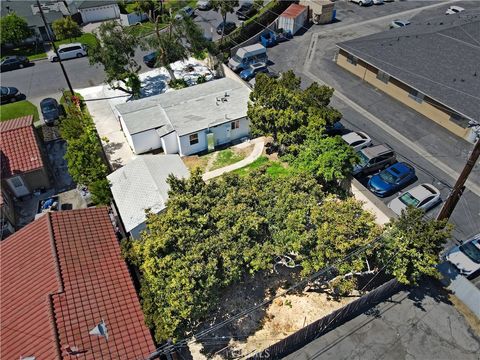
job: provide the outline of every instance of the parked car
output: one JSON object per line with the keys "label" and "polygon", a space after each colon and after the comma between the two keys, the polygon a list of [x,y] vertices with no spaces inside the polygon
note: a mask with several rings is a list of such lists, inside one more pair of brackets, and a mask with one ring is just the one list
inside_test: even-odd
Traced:
{"label": "parked car", "polygon": [[255,14],[256,10],[252,3],[243,3],[240,7],[236,12],[237,18],[241,20],[245,20],[249,18]]}
{"label": "parked car", "polygon": [[372,141],[370,137],[365,133],[360,131],[353,131],[351,132],[346,134],[342,136],[342,139],[350,146],[356,151],[358,151],[362,149],[371,145]]}
{"label": "parked car", "polygon": [[48,58],[51,62],[55,62],[59,60],[58,57],[62,60],[70,59],[75,58],[80,58],[87,55],[87,51],[85,46],[79,43],[71,43],[69,44],[63,44],[58,47],[58,55],[51,49],[47,54]]}
{"label": "parked car", "polygon": [[350,2],[353,2],[361,6],[365,6],[370,5],[373,3],[372,0],[350,0]]}
{"label": "parked car", "polygon": [[20,69],[30,65],[30,62],[28,58],[24,56],[7,56],[1,61],[0,66],[0,71],[2,72],[16,69]]}
{"label": "parked car", "polygon": [[156,51],[148,54],[143,57],[143,62],[144,60],[145,65],[151,68],[155,67],[157,59]]}
{"label": "parked car", "polygon": [[0,100],[1,104],[9,103],[14,102],[20,99],[23,95],[24,94],[20,93],[18,89],[14,87],[7,87],[1,86],[1,91]]}
{"label": "parked car", "polygon": [[453,5],[449,7],[446,12],[446,15],[449,15],[458,13],[464,11],[465,9],[459,6],[458,6]]}
{"label": "parked car", "polygon": [[197,2],[197,9],[204,11],[209,10],[211,8],[211,4],[210,0],[201,0]]}
{"label": "parked car", "polygon": [[394,164],[377,174],[371,177],[368,182],[368,188],[376,195],[380,197],[385,197],[390,195],[403,188],[416,179],[415,169],[410,165],[404,162],[400,162]]}
{"label": "parked car", "polygon": [[55,121],[59,120],[61,113],[62,115],[62,110],[56,99],[52,98],[44,98],[40,103],[40,107],[44,120],[47,125],[54,125]]}
{"label": "parked car", "polygon": [[217,26],[216,30],[217,34],[221,35],[222,33],[222,28],[224,28],[224,35],[226,35],[230,33],[236,29],[236,24],[228,21],[224,23],[222,22]]}
{"label": "parked car", "polygon": [[389,166],[396,162],[396,156],[393,150],[384,145],[376,145],[378,146],[368,147],[363,149],[357,152],[361,162],[354,166],[352,174],[355,176],[362,176],[370,174]]}
{"label": "parked car", "polygon": [[430,184],[424,183],[413,188],[403,193],[397,197],[392,200],[387,206],[394,211],[397,215],[401,215],[402,211],[406,209],[408,206],[412,206],[427,211],[437,205],[441,202],[440,192],[437,188]]}
{"label": "parked car", "polygon": [[406,20],[395,20],[390,23],[390,28],[399,28],[404,27],[410,25],[410,22]]}
{"label": "parked car", "polygon": [[376,5],[380,5],[384,4],[384,1],[382,0],[373,0],[373,4]]}
{"label": "parked car", "polygon": [[462,245],[456,246],[449,250],[445,256],[446,260],[456,267],[461,274],[467,277],[472,277],[477,275],[480,271],[480,233],[470,239],[462,243]]}
{"label": "parked car", "polygon": [[193,8],[187,6],[179,10],[175,17],[176,20],[180,20],[184,18],[185,17],[193,17],[194,15],[194,9],[191,9]]}
{"label": "parked car", "polygon": [[240,76],[243,80],[247,81],[255,77],[257,73],[268,73],[268,69],[266,64],[258,62],[258,63],[251,64],[248,68],[240,72]]}
{"label": "parked car", "polygon": [[229,68],[237,72],[248,68],[249,65],[257,62],[268,63],[267,49],[260,43],[255,44],[239,48],[236,52],[230,59],[228,63]]}

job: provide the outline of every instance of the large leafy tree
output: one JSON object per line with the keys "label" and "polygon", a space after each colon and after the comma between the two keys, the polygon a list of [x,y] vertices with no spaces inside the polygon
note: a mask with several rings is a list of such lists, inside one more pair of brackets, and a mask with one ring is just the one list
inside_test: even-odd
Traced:
{"label": "large leafy tree", "polygon": [[[127,255],[140,269],[143,276],[141,294],[143,307],[147,322],[154,330],[157,340],[182,337],[199,323],[217,303],[222,289],[248,275],[263,269],[271,269],[279,258],[291,258],[298,265],[305,266],[302,274],[306,275],[362,246],[375,236],[377,229],[370,215],[363,213],[360,204],[351,199],[345,203],[337,199],[325,198],[322,188],[313,177],[305,174],[286,177],[280,182],[271,178],[263,169],[242,178],[231,174],[207,183],[203,182],[200,172],[194,172],[188,180],[169,178],[170,190],[167,210],[157,215],[148,214],[147,229],[141,239],[123,243]],[[366,264],[360,259],[351,259],[338,269],[342,274],[360,269]]]}
{"label": "large leafy tree", "polygon": [[33,31],[29,28],[27,23],[25,19],[19,16],[16,13],[12,12],[4,16],[0,20],[0,24],[1,44],[12,44],[17,45],[30,36],[33,35]]}
{"label": "large leafy tree", "polygon": [[165,67],[169,73],[171,79],[176,80],[174,72],[171,67],[171,63],[178,61],[187,59],[189,55],[196,54],[206,49],[211,49],[211,44],[203,37],[203,32],[193,20],[187,17],[180,19],[176,19],[170,16],[168,20],[170,24],[167,29],[163,30],[159,29],[159,16],[157,18],[155,35],[148,40],[150,46],[156,53],[156,65]]}
{"label": "large leafy tree", "polygon": [[291,163],[293,167],[301,171],[305,171],[313,175],[318,179],[324,182],[330,182],[347,178],[351,173],[353,165],[357,162],[358,158],[352,147],[348,146],[340,137],[330,137],[318,135],[309,137],[299,148],[298,152],[295,156],[291,156]]}
{"label": "large leafy tree", "polygon": [[136,48],[139,44],[139,40],[134,36],[128,32],[126,32],[122,26],[115,21],[109,21],[102,24],[96,33],[97,43],[88,50],[90,64],[102,64],[106,74],[106,82],[114,89],[121,90],[135,97],[139,96],[141,88],[141,83],[138,76],[141,67],[134,58]]}
{"label": "large leafy tree", "polygon": [[[235,7],[239,6],[239,1],[237,0],[227,0],[229,1],[221,0],[212,0],[211,5],[213,10],[220,13],[222,17],[222,21],[223,25],[225,25],[228,13],[232,13],[235,11]],[[224,34],[224,26],[222,27],[221,38],[221,42],[223,42]]]}
{"label": "large leafy tree", "polygon": [[405,211],[401,215],[398,219],[393,220],[388,224],[383,236],[383,241],[384,245],[378,253],[379,263],[384,265],[386,272],[396,277],[400,283],[412,285],[417,283],[423,275],[438,277],[440,276],[436,267],[440,259],[439,255],[445,242],[450,237],[452,226],[446,220],[440,221],[425,218],[423,210],[410,207]]}
{"label": "large leafy tree", "polygon": [[256,85],[250,96],[250,101],[248,107],[248,115],[251,121],[251,130],[254,135],[263,135],[272,136],[275,144],[279,146],[280,150],[294,153],[298,150],[298,146],[304,142],[306,138],[312,134],[320,134],[324,132],[325,128],[341,118],[341,113],[328,105],[333,94],[333,89],[313,83],[303,91],[300,86],[301,81],[292,71],[288,71],[278,79],[271,78],[264,74],[259,74],[256,79]]}
{"label": "large leafy tree", "polygon": [[82,32],[78,24],[69,16],[63,18],[55,20],[52,24],[53,30],[55,35],[58,40],[70,39],[75,38],[81,36]]}

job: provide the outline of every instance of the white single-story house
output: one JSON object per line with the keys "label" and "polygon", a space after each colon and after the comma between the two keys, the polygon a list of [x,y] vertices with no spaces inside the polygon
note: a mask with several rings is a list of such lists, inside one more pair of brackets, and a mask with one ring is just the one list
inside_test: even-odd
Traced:
{"label": "white single-story house", "polygon": [[248,103],[250,88],[241,82],[228,78],[222,78],[186,88],[146,98],[117,105],[116,112],[127,140],[134,153],[141,154],[162,148],[165,154],[179,154],[183,156],[201,152],[218,145],[226,144],[234,140],[240,139],[250,135],[249,121],[247,114]]}
{"label": "white single-story house", "polygon": [[146,211],[153,213],[159,213],[165,209],[168,196],[169,186],[166,180],[170,174],[180,178],[186,178],[190,175],[189,171],[181,159],[178,155],[142,155],[137,157],[126,165],[110,174],[107,177],[110,183],[111,189],[115,203],[126,230],[133,238],[139,238],[141,231],[146,228]]}
{"label": "white single-story house", "polygon": [[118,5],[116,1],[112,0],[78,0],[74,1],[67,1],[68,7],[73,14],[76,10],[80,13],[83,23],[88,23],[120,18],[120,10]]}

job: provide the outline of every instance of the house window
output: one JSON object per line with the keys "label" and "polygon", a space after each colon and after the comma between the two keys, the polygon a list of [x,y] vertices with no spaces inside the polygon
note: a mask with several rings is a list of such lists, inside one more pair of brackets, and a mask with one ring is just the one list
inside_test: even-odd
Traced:
{"label": "house window", "polygon": [[240,121],[238,120],[234,120],[236,121],[231,122],[231,130],[239,129],[240,125]]}
{"label": "house window", "polygon": [[380,70],[378,70],[376,78],[385,83],[386,85],[389,82],[390,76],[384,72]]}
{"label": "house window", "polygon": [[358,59],[354,56],[350,54],[347,54],[347,62],[351,64],[356,66],[357,65]]}
{"label": "house window", "polygon": [[190,144],[191,145],[197,144],[199,142],[198,137],[198,133],[194,133],[196,134],[192,134],[189,136]]}
{"label": "house window", "polygon": [[421,93],[414,89],[411,89],[409,94],[408,96],[414,100],[419,103],[421,103],[423,102],[424,94]]}

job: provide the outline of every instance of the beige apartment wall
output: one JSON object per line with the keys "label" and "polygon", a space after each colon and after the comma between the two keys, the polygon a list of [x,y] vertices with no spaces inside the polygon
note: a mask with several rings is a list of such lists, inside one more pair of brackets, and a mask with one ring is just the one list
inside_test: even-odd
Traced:
{"label": "beige apartment wall", "polygon": [[421,103],[420,103],[409,97],[410,87],[395,79],[390,78],[389,82],[385,83],[377,78],[377,69],[365,63],[359,59],[356,66],[347,61],[347,57],[345,52],[341,50],[337,57],[337,64],[342,67],[360,77],[367,82],[403,103],[447,129],[459,137],[466,138],[470,130],[461,127],[450,120],[450,112],[443,110],[440,104],[436,105],[435,101],[426,96]]}

